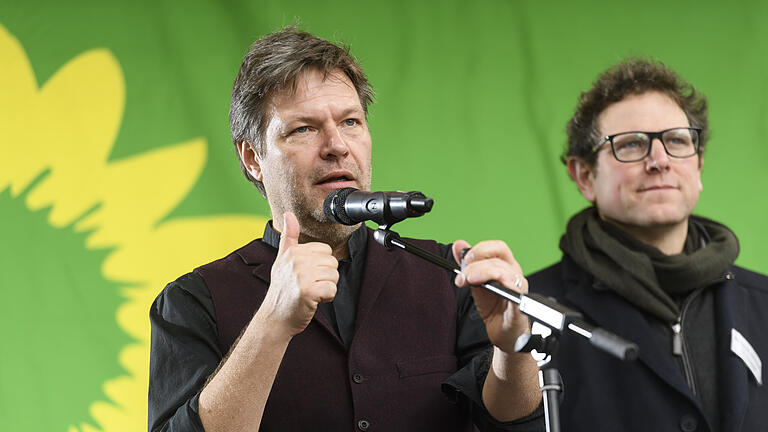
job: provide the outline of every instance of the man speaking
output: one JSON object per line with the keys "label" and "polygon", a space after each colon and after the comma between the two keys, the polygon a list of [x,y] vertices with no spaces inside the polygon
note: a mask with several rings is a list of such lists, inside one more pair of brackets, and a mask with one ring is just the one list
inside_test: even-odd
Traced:
{"label": "man speaking", "polygon": [[[149,396],[149,430],[264,431],[318,430],[323,431],[470,431],[473,423],[482,430],[541,430],[542,424],[536,365],[530,355],[513,352],[516,338],[530,328],[527,318],[512,304],[470,285],[495,280],[509,288],[526,293],[527,284],[507,245],[497,241],[479,243],[465,255],[466,266],[454,285],[451,274],[400,251],[389,251],[374,242],[370,230],[360,224],[348,226],[332,222],[323,213],[323,201],[334,190],[348,187],[371,190],[371,140],[367,125],[367,108],[374,95],[362,70],[345,49],[289,27],[256,41],[246,56],[235,81],[230,110],[231,131],[243,171],[267,199],[273,216],[262,236],[224,258],[198,268],[165,287],[151,308],[152,337]],[[421,247],[456,260],[468,244],[459,240],[451,247],[427,241],[417,241]]]}

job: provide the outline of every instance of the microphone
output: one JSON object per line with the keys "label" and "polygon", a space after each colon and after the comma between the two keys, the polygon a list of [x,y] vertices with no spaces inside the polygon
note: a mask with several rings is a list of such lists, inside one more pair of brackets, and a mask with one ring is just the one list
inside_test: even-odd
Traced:
{"label": "microphone", "polygon": [[433,205],[434,201],[420,192],[415,191],[405,192],[367,192],[358,190],[354,188],[343,188],[331,192],[326,198],[323,206],[324,212],[328,219],[334,222],[346,225],[355,225],[364,221],[371,220],[381,225],[390,225],[411,217],[418,217],[430,211]]}

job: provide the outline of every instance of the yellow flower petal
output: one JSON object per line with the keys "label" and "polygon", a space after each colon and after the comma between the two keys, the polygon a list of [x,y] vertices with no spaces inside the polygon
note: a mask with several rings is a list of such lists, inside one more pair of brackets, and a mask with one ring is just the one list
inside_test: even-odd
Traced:
{"label": "yellow flower petal", "polygon": [[[80,55],[68,63],[49,80],[38,95],[39,102],[35,115],[26,119],[26,130],[37,132],[26,139],[34,149],[37,157],[51,170],[50,175],[29,195],[27,203],[32,209],[54,205],[50,221],[55,226],[64,226],[98,203],[99,196],[93,194],[92,189],[100,187],[104,174],[105,164],[110,153],[121,121],[124,102],[124,84],[122,72],[115,58],[106,50],[95,50]],[[46,119],[41,127],[41,119]]]}
{"label": "yellow flower petal", "polygon": [[116,360],[128,374],[107,380],[102,387],[110,401],[98,400],[90,404],[89,411],[96,423],[95,427],[85,419],[81,424],[68,426],[68,432],[115,431],[133,431],[146,429],[148,368],[150,330],[147,315],[153,299],[166,283],[204,263],[220,257],[262,233],[266,218],[245,216],[223,216],[192,218],[160,222],[190,192],[205,164],[207,153],[206,140],[199,138],[112,162],[108,159],[121,124],[125,99],[125,83],[120,65],[110,52],[102,49],[85,52],[68,62],[39,90],[31,65],[21,44],[0,25],[0,136],[3,146],[0,162],[0,191],[10,185],[12,195],[16,196],[44,172],[49,171],[28,193],[26,205],[32,210],[50,205],[49,224],[60,227],[76,222],[75,229],[89,232],[87,248],[112,248],[102,263],[101,272],[105,279],[123,283],[124,302],[115,313],[116,324],[136,341],[124,346]]}
{"label": "yellow flower petal", "polygon": [[0,190],[4,190],[8,185],[12,186],[11,192],[15,197],[31,181],[35,178],[46,164],[35,156],[38,149],[32,148],[30,133],[38,127],[29,130],[36,104],[38,88],[32,67],[22,46],[4,27],[0,26],[0,88],[0,139],[2,143],[2,157],[0,157]]}

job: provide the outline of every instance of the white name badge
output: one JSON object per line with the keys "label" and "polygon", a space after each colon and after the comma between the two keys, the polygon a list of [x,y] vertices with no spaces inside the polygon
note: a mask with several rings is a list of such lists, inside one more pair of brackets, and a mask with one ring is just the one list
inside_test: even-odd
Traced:
{"label": "white name badge", "polygon": [[731,351],[737,355],[745,364],[757,381],[758,385],[762,385],[762,363],[760,358],[752,346],[741,333],[734,328],[732,328],[731,337]]}

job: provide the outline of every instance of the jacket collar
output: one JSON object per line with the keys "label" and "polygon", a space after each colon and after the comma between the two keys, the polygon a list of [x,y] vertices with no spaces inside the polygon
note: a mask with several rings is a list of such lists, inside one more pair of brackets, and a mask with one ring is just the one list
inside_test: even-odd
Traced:
{"label": "jacket collar", "polygon": [[264,282],[268,285],[270,281],[270,276],[272,265],[277,255],[277,249],[260,239],[256,239],[235,252],[237,253],[246,265],[253,267],[252,272],[253,275]]}
{"label": "jacket collar", "polygon": [[[639,311],[611,292],[596,289],[594,279],[565,255],[563,261],[564,285],[567,289],[564,297],[597,326],[603,327],[638,345],[639,349],[638,359],[663,380],[698,406],[699,404],[669,353],[670,348],[663,345],[646,319]],[[719,375],[718,388],[720,396],[722,430],[740,430],[748,403],[749,395],[749,372],[741,359],[731,352],[731,330],[735,329],[743,334],[747,334],[749,318],[748,296],[730,271],[715,289],[715,309],[718,371]]]}
{"label": "jacket collar", "polygon": [[595,287],[595,280],[585,271],[569,258],[565,256],[563,260],[565,278],[564,283],[567,288],[565,298],[584,314],[587,319],[597,326],[602,327],[638,345],[639,349],[638,361],[643,363],[662,379],[680,393],[697,403],[682,374],[679,370],[670,354],[671,347],[667,347],[655,336],[656,332],[640,312],[610,290]]}

